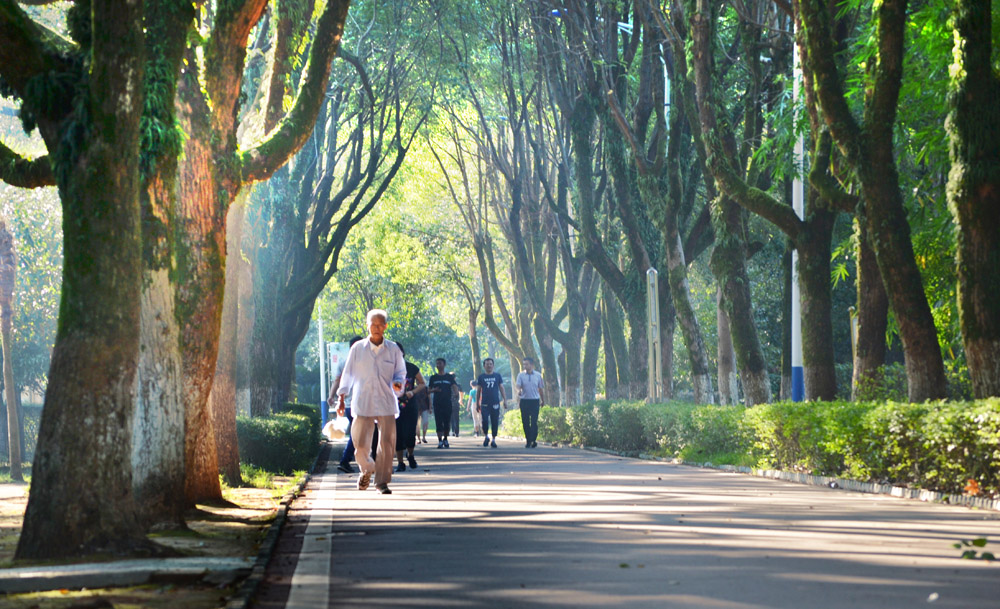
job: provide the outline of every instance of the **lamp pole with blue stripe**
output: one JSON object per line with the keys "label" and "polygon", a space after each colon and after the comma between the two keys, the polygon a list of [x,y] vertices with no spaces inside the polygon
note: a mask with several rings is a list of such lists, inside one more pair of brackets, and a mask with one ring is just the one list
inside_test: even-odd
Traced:
{"label": "lamp pole with blue stripe", "polygon": [[[800,292],[798,278],[798,260],[797,249],[793,249],[791,256],[791,393],[792,401],[802,401],[804,397],[804,374],[803,365]],[[804,135],[799,133],[794,148],[795,175],[792,188],[792,200],[793,208],[800,220],[804,218],[805,185],[803,179],[805,172]],[[793,63],[793,97],[795,105],[794,119],[795,127],[798,128],[798,112],[802,78],[799,52],[796,47]]]}

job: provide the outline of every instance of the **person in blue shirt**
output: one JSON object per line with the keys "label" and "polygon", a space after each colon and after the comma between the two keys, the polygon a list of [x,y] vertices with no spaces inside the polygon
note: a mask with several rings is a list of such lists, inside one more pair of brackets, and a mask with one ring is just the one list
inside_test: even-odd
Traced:
{"label": "person in blue shirt", "polygon": [[[478,406],[482,419],[482,426],[485,438],[483,443],[483,447],[490,446],[497,449],[496,439],[499,425],[501,404],[506,402],[506,397],[502,376],[494,371],[495,361],[491,358],[486,358],[483,362],[485,372],[477,378],[478,394]],[[492,430],[492,441],[489,435]]]}

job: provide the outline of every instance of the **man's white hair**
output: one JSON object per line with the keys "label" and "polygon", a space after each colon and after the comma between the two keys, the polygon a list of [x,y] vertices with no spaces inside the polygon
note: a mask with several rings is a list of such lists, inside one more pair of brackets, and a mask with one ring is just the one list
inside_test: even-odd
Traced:
{"label": "man's white hair", "polygon": [[371,322],[374,317],[382,317],[383,322],[387,322],[387,312],[382,309],[373,309],[367,312],[366,319],[366,325],[370,327]]}

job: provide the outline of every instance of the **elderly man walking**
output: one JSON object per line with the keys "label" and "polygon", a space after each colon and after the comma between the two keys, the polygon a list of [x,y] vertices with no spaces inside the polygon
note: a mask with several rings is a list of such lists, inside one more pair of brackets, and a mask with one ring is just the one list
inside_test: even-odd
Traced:
{"label": "elderly man walking", "polygon": [[[406,368],[401,350],[394,342],[384,339],[387,322],[387,313],[379,308],[368,312],[366,319],[369,336],[351,346],[342,374],[341,383],[337,391],[339,398],[338,413],[343,414],[345,407],[345,396],[350,390],[352,398],[353,421],[351,436],[356,449],[355,458],[361,470],[357,485],[358,490],[367,490],[373,474],[376,489],[383,494],[391,494],[388,484],[391,478],[396,439],[395,419],[399,416],[398,398],[402,393],[406,376]],[[375,461],[371,457],[371,443],[376,422],[379,428],[379,444]]]}

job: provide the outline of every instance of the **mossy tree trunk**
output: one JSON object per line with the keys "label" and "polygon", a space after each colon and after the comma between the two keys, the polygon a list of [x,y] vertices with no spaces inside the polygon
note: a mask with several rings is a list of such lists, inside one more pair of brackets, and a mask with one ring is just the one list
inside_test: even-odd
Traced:
{"label": "mossy tree trunk", "polygon": [[950,141],[951,169],[947,188],[949,205],[958,227],[957,257],[959,314],[965,351],[975,397],[982,398],[1000,396],[1000,102],[1000,82],[992,60],[995,52],[992,25],[992,9],[990,0],[959,0],[956,5],[954,66],[950,100],[951,110],[946,123]]}
{"label": "mossy tree trunk", "polygon": [[863,120],[859,123],[852,114],[846,99],[834,41],[830,7],[825,0],[803,0],[799,3],[806,49],[804,67],[814,84],[818,104],[833,139],[860,182],[862,199],[855,215],[866,225],[888,298],[898,324],[906,361],[909,400],[917,402],[946,397],[943,362],[933,320],[915,259],[894,156],[893,136],[903,64],[907,0],[887,0],[874,6],[876,54],[869,62]]}
{"label": "mossy tree trunk", "polygon": [[22,465],[21,440],[22,426],[20,422],[16,385],[14,380],[12,350],[12,326],[17,260],[12,234],[8,230],[4,219],[0,217],[0,338],[2,342],[4,398],[6,403],[7,438],[11,480],[18,482],[23,482]]}
{"label": "mossy tree trunk", "polygon": [[76,99],[48,100],[44,108],[30,97],[23,102],[38,115],[45,143],[57,159],[56,176],[63,208],[64,261],[61,308],[33,469],[31,491],[16,554],[17,559],[44,559],[78,555],[96,551],[129,551],[145,543],[133,496],[131,459],[135,385],[138,362],[142,263],[139,193],[140,119],[144,102],[143,81],[146,54],[141,4],[92,0],[86,10],[75,6],[77,21],[89,27],[75,32],[89,69],[87,73],[70,65],[53,65],[59,55],[40,52],[45,46],[25,15],[11,1],[0,4],[1,49],[0,70],[6,82],[23,96],[27,79],[56,69],[79,86]]}
{"label": "mossy tree trunk", "polygon": [[736,359],[736,355],[733,345],[731,326],[727,312],[723,305],[724,300],[721,286],[716,291],[716,312],[718,341],[717,352],[717,377],[719,397],[719,402],[724,405],[734,405],[740,402]]}
{"label": "mossy tree trunk", "polygon": [[265,139],[249,150],[239,150],[237,139],[239,104],[249,35],[267,5],[265,0],[219,6],[201,54],[189,47],[178,93],[178,115],[187,135],[180,168],[181,184],[179,231],[183,245],[177,253],[178,273],[183,279],[178,295],[181,324],[187,435],[186,439],[187,501],[221,499],[214,419],[208,400],[216,367],[225,282],[226,240],[226,219],[228,207],[245,184],[267,179],[306,143],[322,105],[332,59],[338,49],[350,1],[346,0],[329,1],[317,19],[304,76],[291,109]]}
{"label": "mossy tree trunk", "polygon": [[[745,178],[740,168],[747,164],[748,150],[738,151],[734,132],[728,121],[719,117],[719,108],[724,108],[714,67],[715,22],[719,18],[706,0],[689,3],[692,44],[690,54],[697,91],[697,107],[709,168],[720,191],[744,208],[770,221],[793,241],[799,253],[799,283],[802,301],[803,333],[803,365],[806,378],[806,399],[834,399],[837,390],[833,354],[829,254],[834,215],[827,202],[812,188],[807,195],[806,217],[800,220],[790,206],[772,197],[749,182],[755,171],[751,165]],[[733,324],[733,337],[738,359],[749,357],[752,362],[756,354],[741,354],[741,341],[752,339],[745,328],[740,328],[736,321],[749,311],[738,317],[733,316],[734,307],[749,297],[738,295],[734,302],[729,302],[731,295],[728,287],[724,292],[724,304]],[[742,286],[742,279],[733,281],[740,271],[726,269],[738,263],[733,250],[734,244],[723,245],[717,241],[717,250],[722,246],[722,255],[713,267],[723,273],[728,286]],[[750,53],[751,73],[759,74],[758,26],[744,23],[741,27],[742,40],[754,51]],[[734,230],[739,230],[739,225],[723,204],[722,219]],[[760,96],[749,92],[746,97],[753,100]],[[744,390],[748,392],[747,381],[744,377]],[[757,114],[748,110],[744,116]]]}
{"label": "mossy tree trunk", "polygon": [[147,4],[146,31],[150,54],[145,75],[144,135],[141,172],[143,182],[140,196],[143,236],[143,268],[138,385],[133,443],[133,488],[145,522],[182,526],[186,505],[184,498],[185,457],[184,450],[185,425],[181,360],[180,330],[175,301],[177,291],[174,259],[177,206],[177,161],[181,139],[174,111],[176,88],[187,35],[194,17],[193,7],[180,2],[157,2]]}
{"label": "mossy tree trunk", "polygon": [[885,363],[888,301],[876,259],[869,243],[869,237],[862,223],[855,221],[855,227],[858,244],[856,254],[857,280],[857,333],[852,380],[852,400],[864,399],[864,390],[877,387],[881,381],[881,370]]}
{"label": "mossy tree trunk", "polygon": [[225,273],[225,289],[219,341],[219,348],[213,383],[209,398],[216,440],[218,467],[226,482],[233,487],[242,483],[239,458],[238,441],[235,426],[237,410],[237,384],[239,353],[239,305],[242,255],[241,250],[246,204],[246,194],[241,192],[230,207],[227,218],[227,263]]}

